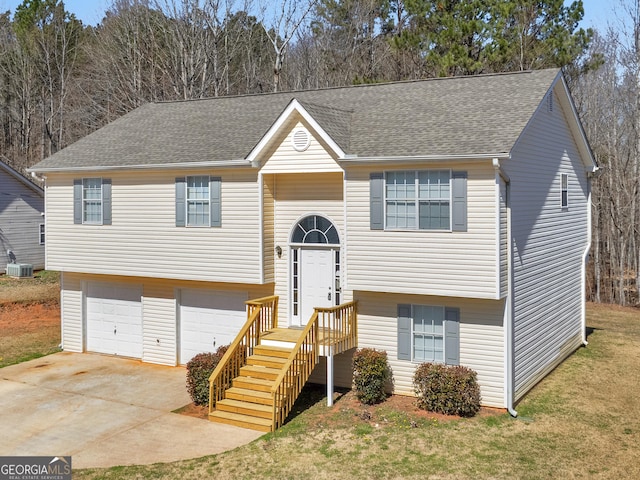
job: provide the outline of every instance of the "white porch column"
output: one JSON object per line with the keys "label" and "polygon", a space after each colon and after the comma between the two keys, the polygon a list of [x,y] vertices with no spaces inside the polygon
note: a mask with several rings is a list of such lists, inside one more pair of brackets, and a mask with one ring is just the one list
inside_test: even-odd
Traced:
{"label": "white porch column", "polygon": [[326,358],[327,374],[326,384],[327,386],[327,406],[330,407],[333,405],[334,378],[334,358],[331,347],[329,347],[330,351]]}

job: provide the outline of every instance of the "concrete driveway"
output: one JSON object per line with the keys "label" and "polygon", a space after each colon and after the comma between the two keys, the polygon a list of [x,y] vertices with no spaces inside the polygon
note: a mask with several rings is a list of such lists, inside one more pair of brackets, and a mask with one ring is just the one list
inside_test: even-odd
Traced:
{"label": "concrete driveway", "polygon": [[81,354],[64,352],[0,369],[0,455],[39,456],[54,456],[71,455],[73,468],[102,467],[169,462],[223,452],[248,443],[259,437],[262,433],[177,414],[170,412],[191,402],[185,387],[185,368],[146,364],[138,361],[95,354]]}

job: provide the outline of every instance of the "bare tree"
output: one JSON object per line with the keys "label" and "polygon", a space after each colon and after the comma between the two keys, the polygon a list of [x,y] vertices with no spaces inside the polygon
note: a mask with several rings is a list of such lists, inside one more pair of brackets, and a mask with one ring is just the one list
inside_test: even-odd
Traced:
{"label": "bare tree", "polygon": [[276,92],[280,90],[280,78],[283,67],[286,51],[294,36],[316,4],[318,0],[308,0],[304,1],[290,0],[281,0],[270,22],[266,20],[267,7],[264,3],[261,9],[262,13],[262,23],[265,31],[273,47],[275,53],[275,57],[273,71],[273,91]]}

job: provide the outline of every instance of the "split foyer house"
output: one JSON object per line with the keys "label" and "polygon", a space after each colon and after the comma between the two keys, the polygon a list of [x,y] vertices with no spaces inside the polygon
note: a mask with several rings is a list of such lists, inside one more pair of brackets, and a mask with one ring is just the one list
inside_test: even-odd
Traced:
{"label": "split foyer house", "polygon": [[[33,269],[43,269],[45,261],[45,249],[44,192],[41,187],[32,182],[7,164],[0,160],[0,271],[5,274],[8,264],[17,267],[26,266],[27,276],[32,275]],[[26,270],[18,268],[16,277]],[[13,270],[10,265],[8,274],[14,274]]]}
{"label": "split foyer house", "polygon": [[[419,363],[430,361],[464,365],[477,371],[483,405],[510,409],[531,387],[585,342],[584,273],[590,242],[590,176],[597,170],[561,70],[538,71],[148,104],[139,108],[37,164],[32,171],[46,179],[47,268],[61,271],[62,341],[64,350],[116,354],[161,364],[184,364],[196,353],[234,342],[243,363],[256,347],[249,338],[266,338],[266,328],[242,326],[267,304],[280,329],[294,326],[310,335],[299,350],[310,352],[314,343],[321,343],[311,380],[324,381],[326,368],[331,372],[329,383],[350,386],[352,346],[380,348],[388,352],[396,393],[412,394],[412,374]],[[312,337],[309,322],[325,315],[332,318]],[[338,335],[347,332],[354,338],[335,350]],[[239,371],[231,370],[219,389],[224,390]],[[275,413],[284,401],[264,401]],[[235,400],[233,412],[242,413],[241,399]],[[265,383],[264,397],[277,389]],[[290,350],[278,353],[286,364]]]}

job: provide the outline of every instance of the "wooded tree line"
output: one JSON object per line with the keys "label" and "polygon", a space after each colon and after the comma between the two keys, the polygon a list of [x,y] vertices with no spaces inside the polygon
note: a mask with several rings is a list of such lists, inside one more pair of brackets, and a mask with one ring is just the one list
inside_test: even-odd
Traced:
{"label": "wooded tree line", "polygon": [[26,0],[13,12],[0,13],[0,152],[20,171],[142,104],[157,101],[339,86],[350,84],[559,67],[565,67],[594,151],[605,172],[594,181],[594,261],[590,269],[589,293],[594,300],[624,303],[637,302],[638,267],[640,262],[640,203],[638,185],[640,81],[637,40],[622,48],[622,32],[597,33],[577,27],[584,13],[581,0],[566,6],[559,0],[112,0],[102,21],[96,26],[84,26],[59,0]]}

